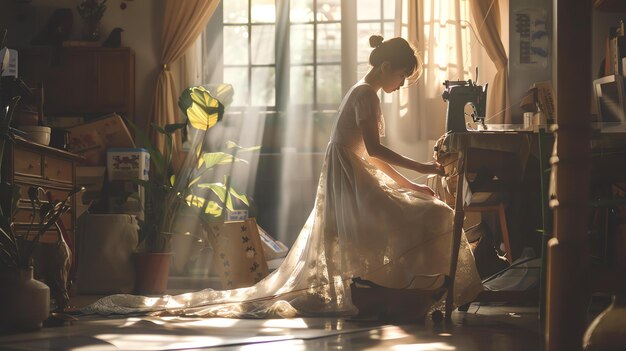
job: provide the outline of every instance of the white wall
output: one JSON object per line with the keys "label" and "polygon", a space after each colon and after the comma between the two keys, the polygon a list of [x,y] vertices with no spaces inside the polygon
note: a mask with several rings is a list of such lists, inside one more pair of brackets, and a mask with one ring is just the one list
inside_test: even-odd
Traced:
{"label": "white wall", "polygon": [[552,80],[552,61],[550,52],[545,66],[541,65],[519,64],[519,58],[520,52],[518,36],[516,29],[516,25],[515,14],[519,11],[544,11],[547,19],[547,31],[549,34],[549,40],[552,44],[552,27],[553,23],[552,18],[552,0],[509,0],[509,88],[511,109],[510,110],[513,123],[522,123],[522,116],[523,112],[519,105],[522,99],[526,94],[529,88],[534,82],[548,81]]}
{"label": "white wall", "polygon": [[[160,61],[160,43],[164,0],[138,0],[134,1],[108,0],[107,9],[102,20],[101,31],[101,41],[105,40],[112,28],[119,27],[124,29],[122,36],[122,46],[131,47],[135,53],[136,65],[135,79],[136,85],[136,100],[135,119],[141,123],[147,120],[150,112],[155,89],[157,69]],[[9,46],[17,48],[27,46],[33,37],[43,28],[56,8],[73,8],[73,28],[71,40],[80,40],[81,26],[81,19],[76,11],[76,6],[80,0],[33,0],[26,4],[20,4],[16,1],[1,0],[0,5],[0,29],[5,27],[9,30],[8,37]],[[127,4],[125,11],[120,8],[121,2]]]}

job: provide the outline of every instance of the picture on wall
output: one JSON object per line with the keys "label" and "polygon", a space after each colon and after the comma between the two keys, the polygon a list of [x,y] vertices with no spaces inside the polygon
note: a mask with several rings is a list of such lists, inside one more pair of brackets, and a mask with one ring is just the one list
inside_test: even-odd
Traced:
{"label": "picture on wall", "polygon": [[515,11],[512,18],[515,24],[515,29],[516,35],[512,36],[512,45],[519,46],[519,54],[511,57],[512,64],[523,66],[547,67],[550,47],[550,33],[548,29],[547,18],[547,14],[544,9],[536,8],[526,8]]}

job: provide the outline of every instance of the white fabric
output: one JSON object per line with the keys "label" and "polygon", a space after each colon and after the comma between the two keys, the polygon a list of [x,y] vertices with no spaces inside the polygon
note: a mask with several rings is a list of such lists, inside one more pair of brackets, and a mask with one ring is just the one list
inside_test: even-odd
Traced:
{"label": "white fabric", "polygon": [[[174,296],[155,298],[126,295],[109,296],[84,309],[85,313],[128,313],[163,310],[192,315],[230,317],[285,317],[336,314],[353,314],[357,312],[350,299],[350,277],[359,277],[370,280],[382,286],[397,288],[428,288],[431,281],[418,275],[448,274],[454,212],[443,202],[430,196],[400,188],[393,180],[368,162],[359,123],[367,119],[376,118],[382,134],[384,125],[376,92],[367,84],[360,82],[350,89],[340,106],[339,115],[326,154],[320,178],[314,207],[298,238],[281,266],[262,281],[251,287],[224,291],[206,290]],[[455,285],[455,305],[471,301],[482,287],[467,240],[463,236]]]}

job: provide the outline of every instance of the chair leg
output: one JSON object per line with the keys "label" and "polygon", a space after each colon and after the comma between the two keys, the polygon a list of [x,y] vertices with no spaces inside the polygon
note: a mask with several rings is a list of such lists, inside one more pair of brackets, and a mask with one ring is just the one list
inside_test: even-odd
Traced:
{"label": "chair leg", "polygon": [[506,253],[507,251],[507,259],[511,264],[513,260],[512,258],[512,254],[511,250],[508,230],[506,218],[505,207],[503,203],[500,203],[498,207],[499,222],[500,224],[503,242],[504,242]]}

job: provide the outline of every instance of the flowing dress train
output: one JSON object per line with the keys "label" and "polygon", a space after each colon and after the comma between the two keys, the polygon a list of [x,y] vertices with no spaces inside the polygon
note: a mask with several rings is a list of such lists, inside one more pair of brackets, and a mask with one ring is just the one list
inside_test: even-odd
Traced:
{"label": "flowing dress train", "polygon": [[[352,277],[359,277],[389,288],[428,288],[432,281],[419,278],[426,275],[448,274],[450,260],[453,225],[453,210],[440,200],[424,194],[399,187],[397,183],[369,162],[359,126],[369,118],[376,118],[380,133],[384,135],[384,123],[377,94],[369,85],[361,81],[351,88],[342,101],[333,133],[327,148],[318,185],[314,207],[299,235],[280,267],[254,286],[222,291],[209,289],[172,296],[148,297],[121,294],[108,296],[83,309],[83,313],[116,314],[131,314],[162,311],[173,314],[200,316],[263,318],[330,315],[353,315],[359,312],[351,302],[350,283]],[[463,235],[459,257],[455,283],[455,304],[459,305],[471,301],[482,288],[472,253]]]}

